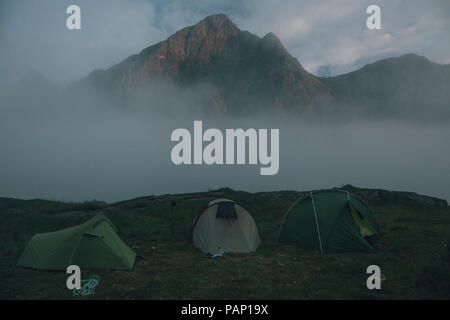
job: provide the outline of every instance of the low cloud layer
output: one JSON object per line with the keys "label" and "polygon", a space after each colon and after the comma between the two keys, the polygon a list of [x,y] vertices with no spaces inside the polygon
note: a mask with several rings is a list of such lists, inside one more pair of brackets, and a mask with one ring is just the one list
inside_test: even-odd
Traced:
{"label": "low cloud layer", "polygon": [[350,183],[358,186],[413,191],[450,200],[450,174],[448,169],[450,129],[445,125],[425,125],[384,121],[356,121],[344,124],[287,119],[251,118],[220,120],[202,117],[204,128],[280,128],[280,170],[276,176],[260,176],[259,165],[229,166],[186,165],[174,166],[169,155],[174,144],[170,140],[171,132],[177,128],[188,128],[192,133],[195,116],[171,117],[123,111],[96,103],[97,109],[77,108],[62,111],[52,107],[30,110],[18,108],[0,113],[0,195],[21,198],[43,198],[73,201],[99,199],[113,201],[152,194],[204,191],[225,186],[246,191],[295,190],[307,190],[333,187]]}

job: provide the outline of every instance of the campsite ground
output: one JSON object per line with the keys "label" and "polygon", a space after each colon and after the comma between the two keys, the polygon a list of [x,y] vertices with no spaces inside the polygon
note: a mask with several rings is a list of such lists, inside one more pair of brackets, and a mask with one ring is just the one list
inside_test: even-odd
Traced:
{"label": "campsite ground", "polygon": [[[110,204],[92,202],[79,204],[37,200],[0,199],[0,299],[450,299],[450,207],[427,205],[397,195],[373,201],[370,205],[383,233],[377,242],[375,253],[344,253],[323,255],[295,247],[278,245],[277,238],[280,223],[286,210],[299,193],[294,192],[247,193],[225,189],[193,194],[152,196]],[[86,279],[95,274],[101,278],[94,295],[84,297],[74,296],[65,286],[67,273],[38,271],[17,267],[16,262],[30,237],[35,233],[53,231],[83,222],[96,213],[105,213],[118,228],[121,236],[131,244],[138,246],[146,259],[137,259],[134,271],[84,271],[81,278]],[[194,216],[209,201],[218,198],[230,198],[240,203],[252,213],[263,239],[257,253],[232,255],[216,259],[208,258],[190,244],[190,227]],[[380,265],[384,279],[381,290],[368,290],[366,286],[366,267],[372,264]],[[173,199],[178,202],[172,216],[170,204]]]}

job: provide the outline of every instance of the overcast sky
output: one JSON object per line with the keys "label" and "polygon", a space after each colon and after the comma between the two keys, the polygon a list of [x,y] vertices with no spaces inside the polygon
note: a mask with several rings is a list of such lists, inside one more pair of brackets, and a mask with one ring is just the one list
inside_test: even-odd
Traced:
{"label": "overcast sky", "polygon": [[[321,75],[334,75],[354,70],[365,64],[382,58],[411,52],[426,56],[433,61],[441,63],[450,63],[450,0],[387,0],[381,1],[341,0],[337,1],[259,0],[234,1],[216,0],[110,0],[106,1],[98,0],[1,0],[0,5],[0,71],[4,82],[12,82],[31,67],[55,82],[64,84],[84,76],[92,70],[98,68],[106,68],[141,50],[166,38],[182,27],[194,24],[209,14],[225,13],[242,29],[261,36],[271,31],[278,35],[283,43],[308,71]],[[366,9],[369,4],[379,4],[382,10],[382,30],[370,31],[366,28]],[[70,31],[66,29],[66,7],[71,4],[80,5],[82,12],[82,30]]]}

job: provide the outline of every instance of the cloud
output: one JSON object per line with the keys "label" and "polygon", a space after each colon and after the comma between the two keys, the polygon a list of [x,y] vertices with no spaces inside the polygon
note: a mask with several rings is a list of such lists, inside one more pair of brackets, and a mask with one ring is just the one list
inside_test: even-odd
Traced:
{"label": "cloud", "polygon": [[424,55],[436,62],[445,63],[450,53],[450,42],[446,40],[450,31],[449,11],[450,3],[443,1],[430,1],[425,3],[417,0],[409,1],[377,1],[381,8],[382,30],[369,31],[366,27],[366,7],[374,1],[293,1],[288,0],[279,2],[275,5],[272,0],[261,1],[246,1],[246,6],[255,10],[248,10],[249,15],[243,23],[248,29],[255,30],[261,34],[271,30],[277,34],[288,49],[303,65],[309,72],[317,73],[318,69],[329,67],[333,74],[352,71],[368,63],[387,57],[411,52]]}

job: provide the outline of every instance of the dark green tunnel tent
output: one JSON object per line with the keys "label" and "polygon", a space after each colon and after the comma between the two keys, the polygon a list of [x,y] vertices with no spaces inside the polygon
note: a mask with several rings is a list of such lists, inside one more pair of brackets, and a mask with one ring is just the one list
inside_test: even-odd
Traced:
{"label": "dark green tunnel tent", "polygon": [[82,269],[122,269],[131,270],[134,264],[136,253],[117,235],[117,230],[110,220],[105,215],[97,215],[86,222],[76,226],[54,232],[44,233],[39,233],[33,236],[28,243],[18,262],[19,266],[42,270],[65,270],[70,265],[77,265]]}
{"label": "dark green tunnel tent", "polygon": [[204,253],[213,255],[220,252],[220,248],[227,253],[247,253],[256,251],[260,243],[260,238],[256,224],[250,213],[238,204],[231,200],[225,199],[218,199],[209,203],[207,208],[196,217],[193,224],[193,245]]}
{"label": "dark green tunnel tent", "polygon": [[284,218],[281,226],[279,240],[280,243],[295,245],[309,249],[319,250],[323,253],[357,251],[369,252],[374,250],[367,238],[379,234],[379,228],[368,207],[354,195],[345,191],[332,190],[313,193],[297,199],[289,209]]}

